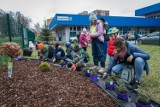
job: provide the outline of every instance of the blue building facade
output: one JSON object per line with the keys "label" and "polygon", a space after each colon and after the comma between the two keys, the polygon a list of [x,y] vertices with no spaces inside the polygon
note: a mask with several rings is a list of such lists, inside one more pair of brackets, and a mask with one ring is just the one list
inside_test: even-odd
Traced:
{"label": "blue building facade", "polygon": [[[145,16],[145,17],[130,17],[112,16],[97,16],[98,18],[103,17],[108,23],[110,28],[114,26],[117,27],[120,31],[119,35],[123,35],[127,33],[130,33],[131,35],[138,34],[147,34],[156,31],[160,31],[160,18],[156,17],[157,18],[147,18],[146,16],[149,16],[150,14],[154,15],[153,14],[157,16],[160,12],[160,3],[158,3],[158,4],[146,7],[146,8],[139,9],[135,11],[135,15],[140,16]],[[80,32],[82,31],[83,27],[87,28],[88,32],[89,30],[90,23],[89,20],[89,15],[68,14],[56,14],[52,20],[49,26],[50,29],[56,32],[56,40],[59,41],[69,41],[69,38],[75,36]],[[148,9],[148,13],[147,11]]]}

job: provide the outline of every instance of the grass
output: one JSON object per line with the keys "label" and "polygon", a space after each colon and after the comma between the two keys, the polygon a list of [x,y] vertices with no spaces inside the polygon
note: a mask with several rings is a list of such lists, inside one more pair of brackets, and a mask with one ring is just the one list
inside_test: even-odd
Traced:
{"label": "grass", "polygon": [[142,82],[141,87],[139,91],[139,92],[149,96],[153,98],[155,98],[153,99],[160,103],[160,79],[159,81],[160,73],[160,66],[159,68],[160,64],[160,46],[150,45],[139,45],[140,48],[149,53],[151,57],[149,61],[148,61],[150,68],[150,73],[147,77],[146,74],[146,72],[143,72]]}
{"label": "grass", "polygon": [[4,66],[2,65],[6,65],[8,64],[6,63],[11,61],[10,57],[9,57],[5,55],[0,55],[0,67]]}

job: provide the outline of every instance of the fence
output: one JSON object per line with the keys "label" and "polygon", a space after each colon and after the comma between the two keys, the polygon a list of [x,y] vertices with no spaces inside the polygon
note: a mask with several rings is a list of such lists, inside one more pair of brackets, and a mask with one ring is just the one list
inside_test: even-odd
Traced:
{"label": "fence", "polygon": [[4,43],[5,42],[15,42],[21,45],[21,47],[25,48],[28,47],[29,43],[29,41],[32,41],[34,44],[35,36],[35,35],[30,29],[26,28],[21,24],[17,22],[16,21],[12,16],[6,13],[1,10],[0,11],[0,44]]}

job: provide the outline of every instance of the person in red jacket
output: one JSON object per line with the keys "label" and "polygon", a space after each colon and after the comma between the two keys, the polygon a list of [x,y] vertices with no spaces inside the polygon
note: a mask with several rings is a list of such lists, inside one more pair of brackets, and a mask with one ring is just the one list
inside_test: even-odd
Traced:
{"label": "person in red jacket", "polygon": [[108,32],[108,33],[110,40],[109,40],[107,52],[109,56],[109,65],[110,63],[113,58],[115,46],[114,48],[114,42],[117,37],[119,30],[115,27],[113,27],[109,29]]}
{"label": "person in red jacket", "polygon": [[[107,34],[109,35],[109,39],[110,39],[108,44],[107,53],[109,57],[109,61],[108,66],[110,65],[114,57],[114,51],[115,49],[114,44],[115,39],[116,40],[119,30],[115,27],[113,27],[109,29]],[[103,77],[107,77],[106,76],[111,74],[109,71],[108,73],[104,73]]]}

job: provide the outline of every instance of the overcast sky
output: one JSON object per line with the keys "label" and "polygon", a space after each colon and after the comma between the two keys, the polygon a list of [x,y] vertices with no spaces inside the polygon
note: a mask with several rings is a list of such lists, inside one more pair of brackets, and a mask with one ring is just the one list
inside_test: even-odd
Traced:
{"label": "overcast sky", "polygon": [[47,19],[54,16],[57,13],[76,14],[81,12],[84,11],[92,12],[93,10],[98,9],[108,10],[110,11],[110,15],[115,16],[134,16],[135,13],[134,13],[136,9],[142,8],[160,2],[160,0],[0,0],[0,9],[4,10],[5,11],[12,11],[14,12],[19,11],[26,16],[31,18],[33,23],[31,24],[38,22],[41,24],[43,24],[44,19]]}

